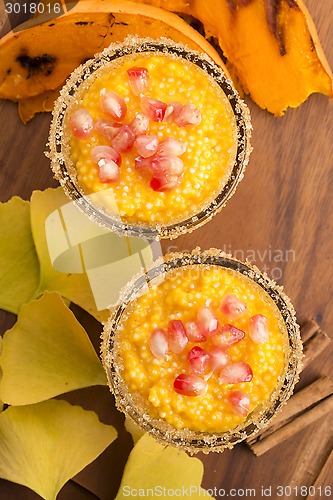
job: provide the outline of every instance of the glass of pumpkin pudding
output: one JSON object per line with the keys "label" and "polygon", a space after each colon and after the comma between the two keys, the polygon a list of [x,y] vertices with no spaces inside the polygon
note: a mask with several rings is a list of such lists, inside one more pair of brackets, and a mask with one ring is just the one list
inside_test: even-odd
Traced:
{"label": "glass of pumpkin pudding", "polygon": [[69,197],[99,224],[117,232],[153,238],[172,238],[202,225],[221,209],[232,195],[244,174],[251,148],[249,143],[251,127],[248,109],[223,71],[207,56],[167,39],[152,40],[129,37],[123,43],[113,44],[94,59],[89,61],[76,70],[67,81],[55,106],[49,140],[52,169]]}
{"label": "glass of pumpkin pudding", "polygon": [[110,388],[114,394],[118,408],[161,442],[177,446],[193,453],[200,451],[222,451],[245,439],[265,426],[291,395],[301,369],[302,345],[294,310],[288,298],[275,283],[250,264],[241,262],[216,249],[202,252],[197,248],[190,254],[169,254],[148,271],[133,279],[124,291],[117,306],[113,308],[103,333],[102,356]]}

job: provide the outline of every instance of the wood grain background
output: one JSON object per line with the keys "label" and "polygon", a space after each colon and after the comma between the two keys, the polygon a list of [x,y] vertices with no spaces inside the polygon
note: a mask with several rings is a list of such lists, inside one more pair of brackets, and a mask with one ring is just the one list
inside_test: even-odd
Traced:
{"label": "wood grain background", "polygon": [[[171,242],[163,242],[163,251],[190,250],[199,245],[204,249],[214,246],[235,254],[239,258],[249,256],[256,265],[283,284],[298,313],[299,323],[313,317],[332,338],[333,311],[332,304],[333,276],[332,265],[333,243],[333,132],[333,103],[323,96],[313,95],[297,110],[288,110],[283,118],[276,118],[258,108],[250,99],[246,99],[251,111],[254,131],[252,141],[254,149],[245,177],[225,209],[208,224],[195,232]],[[256,498],[263,498],[260,488],[272,486],[272,498],[296,498],[295,494],[277,497],[276,486],[297,486],[313,484],[333,447],[333,431],[330,417],[326,417],[259,458],[254,457],[246,446],[240,444],[232,451],[200,457],[205,465],[204,488],[224,488],[228,494],[231,488],[244,489],[244,494],[237,494],[236,499],[246,495],[245,489],[256,488]],[[15,103],[0,101],[0,201],[4,202],[16,194],[28,200],[33,190],[57,186],[43,153],[47,139],[50,115],[39,115],[25,127],[18,118]],[[102,421],[114,423],[121,436],[98,459],[64,487],[58,500],[113,499],[117,491],[125,461],[131,448],[131,439],[122,427],[123,417],[114,410],[113,400],[105,387],[79,391],[68,395],[67,400],[97,411]],[[333,68],[333,21],[332,0],[307,0],[307,5],[314,20],[329,63]],[[319,375],[332,375],[332,348],[303,373],[299,387],[313,380]],[[24,500],[40,498],[28,489],[0,480],[0,498]],[[99,341],[99,325],[84,313],[76,310],[80,320],[88,330],[96,347]],[[331,460],[318,479],[317,485],[332,485],[333,467]],[[1,334],[14,323],[15,317],[7,313],[0,312]],[[320,426],[322,435],[326,428],[326,440],[318,439]],[[326,498],[318,493],[315,498]],[[279,257],[282,261],[273,260]]]}

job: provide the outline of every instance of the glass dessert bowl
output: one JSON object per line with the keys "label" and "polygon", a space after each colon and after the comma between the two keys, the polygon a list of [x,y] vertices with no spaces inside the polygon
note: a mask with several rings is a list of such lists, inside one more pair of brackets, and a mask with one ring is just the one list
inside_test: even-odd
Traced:
{"label": "glass dessert bowl", "polygon": [[243,175],[249,158],[251,125],[248,109],[222,70],[206,56],[168,39],[151,40],[128,37],[123,43],[112,44],[99,55],[74,71],[64,87],[55,105],[49,139],[51,166],[67,195],[86,213],[98,223],[114,231],[153,239],[174,238],[203,224],[222,208],[234,192]]}
{"label": "glass dessert bowl", "polygon": [[301,370],[302,345],[293,307],[281,288],[250,264],[241,262],[216,249],[203,252],[197,249],[190,253],[169,254],[145,273],[133,279],[124,290],[118,305],[111,310],[111,316],[103,331],[102,357],[110,388],[115,396],[117,407],[158,440],[184,449],[192,453],[218,451],[229,448],[264,428],[291,395]]}

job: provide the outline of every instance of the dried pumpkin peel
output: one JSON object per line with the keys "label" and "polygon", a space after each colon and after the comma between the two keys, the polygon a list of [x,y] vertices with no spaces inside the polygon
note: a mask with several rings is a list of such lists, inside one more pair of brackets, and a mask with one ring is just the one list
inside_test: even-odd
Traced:
{"label": "dried pumpkin peel", "polygon": [[[184,21],[176,15],[151,6],[128,1],[111,1],[99,2],[87,0],[78,2],[71,10],[56,19],[40,24],[41,16],[33,19],[21,26],[22,30],[15,33],[11,32],[0,40],[0,98],[16,101],[33,97],[60,86],[74,69],[81,63],[103,49],[113,41],[122,41],[129,33],[157,38],[162,35],[187,44],[192,48],[207,53],[220,65],[224,64],[217,53],[207,41]],[[44,105],[44,98],[35,101],[36,106]]]}
{"label": "dried pumpkin peel", "polygon": [[[78,64],[115,40],[122,40],[129,33],[134,32],[141,36],[168,36],[178,41],[187,42],[191,47],[207,51],[216,62],[223,64],[220,58],[206,41],[177,16],[155,8],[160,7],[172,11],[193,16],[203,23],[206,36],[216,38],[228,60],[231,73],[241,82],[243,88],[259,106],[279,116],[289,107],[298,107],[311,93],[318,92],[333,97],[332,74],[319,41],[315,26],[302,0],[182,0],[142,0],[147,6],[139,2],[104,0],[98,3],[93,0],[81,0],[69,12],[53,21],[16,34],[11,33],[0,41],[0,98],[23,100],[19,111],[24,122],[30,119],[34,113],[48,109],[52,103],[52,94],[47,92],[58,87]],[[26,46],[36,55],[27,54]],[[53,42],[61,39],[60,45]],[[71,44],[66,43],[71,36]]]}
{"label": "dried pumpkin peel", "polygon": [[34,117],[36,113],[41,112],[49,112],[53,110],[55,100],[56,100],[62,87],[62,85],[56,89],[52,90],[48,90],[42,93],[35,96],[24,99],[20,99],[18,102],[18,112],[22,122],[25,124],[29,121]]}
{"label": "dried pumpkin peel", "polygon": [[146,3],[156,5],[179,12],[192,15],[202,22],[207,37],[215,36],[225,55],[245,90],[259,106],[278,116],[282,114],[289,107],[296,107],[306,100],[310,94],[317,92],[333,97],[333,77],[319,40],[314,23],[302,0],[174,0],[170,3],[159,0],[142,0]]}

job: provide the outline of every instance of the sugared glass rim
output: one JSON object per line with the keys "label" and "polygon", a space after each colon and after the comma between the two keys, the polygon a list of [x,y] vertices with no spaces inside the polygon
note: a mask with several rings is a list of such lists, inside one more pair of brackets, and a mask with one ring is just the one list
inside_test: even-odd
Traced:
{"label": "sugared glass rim", "polygon": [[[252,149],[250,145],[250,138],[252,129],[249,110],[230,81],[223,72],[206,54],[198,52],[181,43],[177,43],[165,38],[155,40],[148,38],[140,38],[130,35],[122,43],[112,43],[93,59],[78,67],[71,75],[62,89],[54,107],[49,137],[49,152],[45,153],[50,159],[54,176],[62,186],[66,195],[92,220],[102,226],[123,235],[136,236],[158,240],[164,238],[173,239],[184,233],[190,232],[206,223],[217,213],[222,209],[234,193],[238,184],[243,177]],[[64,131],[64,121],[68,107],[74,103],[76,94],[81,87],[90,85],[89,81],[96,71],[120,57],[144,52],[168,53],[187,60],[198,66],[208,73],[218,84],[229,101],[235,117],[237,145],[235,161],[231,172],[222,189],[214,199],[206,202],[198,213],[181,221],[168,225],[139,223],[135,224],[125,223],[119,220],[119,216],[111,216],[100,208],[96,208],[82,189],[77,181],[76,170],[70,157],[70,147],[63,139],[66,135]]]}
{"label": "sugared glass rim", "polygon": [[[248,262],[242,262],[218,249],[212,249],[205,251],[197,248],[191,253],[171,253],[158,260],[146,271],[134,277],[126,286],[120,296],[118,304],[110,309],[111,314],[102,334],[101,354],[110,390],[114,394],[117,408],[131,418],[145,431],[151,434],[155,439],[164,444],[175,446],[192,454],[199,452],[221,452],[250,437],[267,427],[274,416],[283,406],[292,394],[294,387],[298,380],[302,365],[303,356],[299,325],[297,324],[295,311],[287,295],[283,292],[283,288],[256,267]],[[142,293],[143,288],[152,286],[152,282],[164,273],[184,267],[201,265],[206,267],[217,266],[236,271],[252,280],[267,293],[277,307],[285,326],[289,350],[286,354],[285,369],[278,379],[278,383],[269,400],[259,405],[252,411],[244,422],[228,432],[199,432],[187,429],[178,430],[163,420],[151,417],[145,408],[128,391],[116,358],[117,354],[116,336],[119,325],[126,316],[126,309],[129,304]]]}

